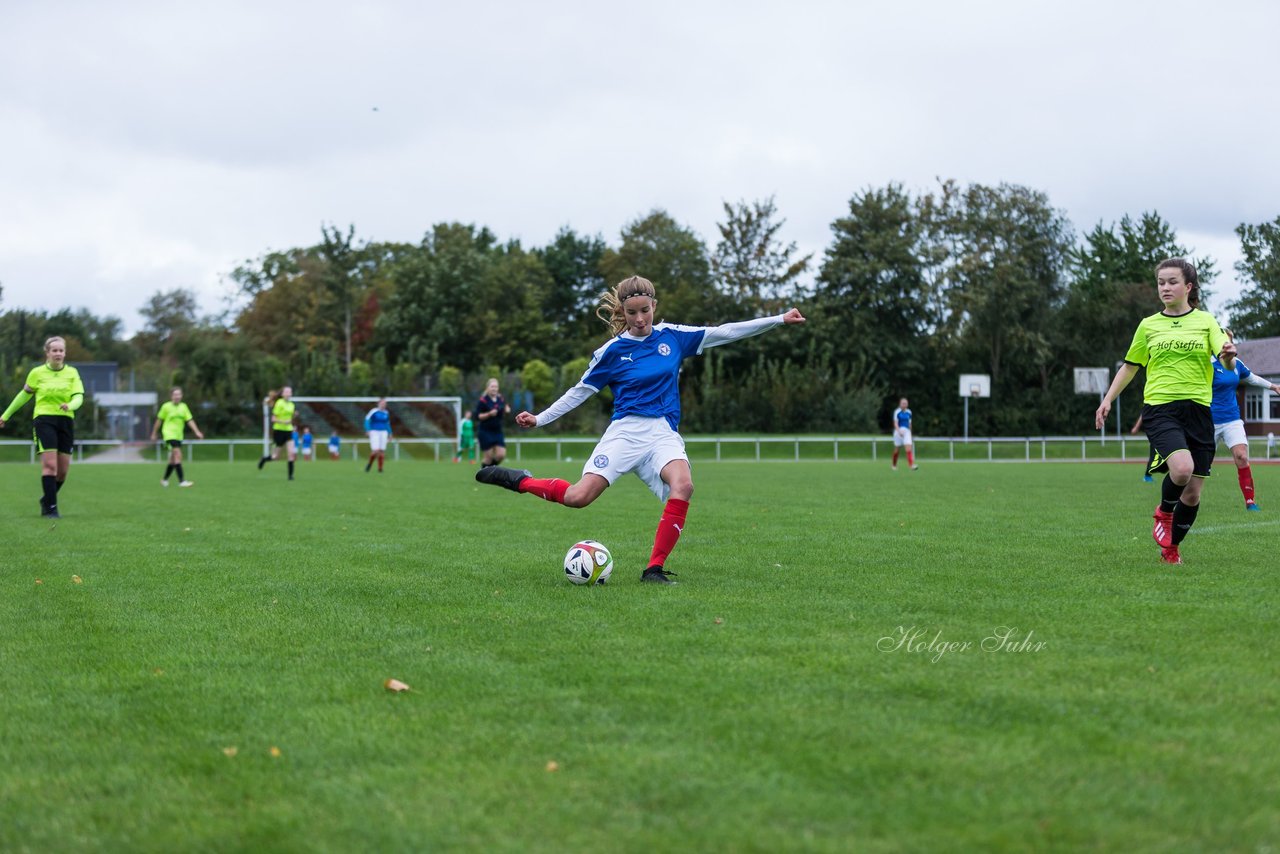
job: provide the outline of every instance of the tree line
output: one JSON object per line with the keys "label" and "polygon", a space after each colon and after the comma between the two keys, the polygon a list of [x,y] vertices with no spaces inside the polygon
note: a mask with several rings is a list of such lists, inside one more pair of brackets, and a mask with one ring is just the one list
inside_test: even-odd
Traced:
{"label": "tree line", "polygon": [[[353,226],[322,225],[317,244],[266,253],[229,271],[238,304],[220,315],[200,316],[193,292],[180,288],[153,294],[141,311],[144,329],[125,341],[120,319],[67,308],[52,313],[8,310],[0,314],[0,372],[14,392],[51,333],[67,338],[69,361],[115,361],[139,389],[182,385],[211,435],[252,434],[259,426],[257,405],[266,389],[291,383],[299,394],[477,394],[490,374],[540,408],[577,381],[609,331],[594,315],[598,294],[627,275],[641,274],[657,284],[661,320],[706,325],[801,308],[810,322],[780,335],[755,337],[687,362],[683,376],[684,429],[691,432],[875,432],[889,429],[889,413],[900,396],[910,397],[919,434],[954,435],[962,429],[958,374],[990,374],[993,397],[970,405],[970,432],[979,436],[1088,433],[1096,400],[1073,394],[1073,366],[1112,367],[1123,357],[1138,319],[1157,310],[1153,266],[1166,256],[1190,257],[1200,271],[1207,308],[1231,320],[1238,338],[1280,335],[1280,221],[1240,225],[1242,296],[1226,306],[1213,305],[1214,262],[1179,243],[1174,226],[1152,211],[1079,234],[1041,191],[1021,186],[942,183],[915,193],[896,183],[857,192],[831,226],[831,242],[816,260],[787,241],[774,198],[725,204],[714,247],[662,209],[642,214],[624,226],[616,243],[564,226],[546,246],[526,247],[475,224],[436,223],[415,244],[361,240]],[[609,417],[607,393],[552,429],[593,432]],[[1137,414],[1142,390],[1137,382],[1124,394],[1123,412]]]}

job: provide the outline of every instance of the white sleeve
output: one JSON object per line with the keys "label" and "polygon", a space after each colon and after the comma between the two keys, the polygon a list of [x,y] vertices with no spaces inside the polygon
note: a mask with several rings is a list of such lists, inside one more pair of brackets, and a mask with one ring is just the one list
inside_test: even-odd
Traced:
{"label": "white sleeve", "polygon": [[713,347],[760,334],[775,327],[783,324],[783,314],[746,321],[729,323],[707,328],[698,353],[709,347]]}
{"label": "white sleeve", "polygon": [[1242,381],[1247,384],[1263,388],[1270,388],[1271,384],[1269,381],[1255,373],[1251,373],[1249,377],[1246,378]]}
{"label": "white sleeve", "polygon": [[536,426],[545,426],[573,410],[599,391],[581,381],[568,390],[556,401],[536,416]]}

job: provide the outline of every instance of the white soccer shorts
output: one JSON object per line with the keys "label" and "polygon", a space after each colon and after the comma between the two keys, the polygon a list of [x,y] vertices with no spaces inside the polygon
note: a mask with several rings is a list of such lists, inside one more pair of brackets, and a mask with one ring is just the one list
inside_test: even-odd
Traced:
{"label": "white soccer shorts", "polygon": [[662,417],[627,416],[611,423],[584,466],[583,473],[603,476],[611,485],[622,475],[633,471],[660,500],[666,502],[671,488],[661,479],[661,469],[674,460],[688,461],[683,438]]}
{"label": "white soccer shorts", "polygon": [[1215,447],[1218,442],[1223,442],[1229,449],[1242,444],[1247,445],[1248,440],[1244,428],[1243,420],[1238,419],[1229,422],[1214,425],[1214,433]]}
{"label": "white soccer shorts", "polygon": [[895,430],[894,437],[894,447],[909,446],[913,444],[912,439],[912,434],[910,429],[904,428],[900,430]]}
{"label": "white soccer shorts", "polygon": [[379,430],[371,430],[368,434],[370,444],[371,452],[378,452],[385,451],[388,445],[390,435],[389,431]]}

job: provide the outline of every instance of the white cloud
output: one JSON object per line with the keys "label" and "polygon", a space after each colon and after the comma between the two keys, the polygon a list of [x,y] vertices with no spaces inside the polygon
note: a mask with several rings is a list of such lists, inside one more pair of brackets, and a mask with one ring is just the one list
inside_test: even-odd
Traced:
{"label": "white cloud", "polygon": [[776,196],[790,239],[820,254],[852,193],[892,181],[931,190],[937,177],[1022,184],[1045,191],[1081,230],[1153,209],[1176,227],[1184,241],[1219,260],[1218,295],[1233,291],[1234,226],[1275,218],[1280,180],[1270,141],[1280,135],[1280,115],[1269,109],[1276,69],[1269,41],[1280,26],[1280,8],[1262,2],[1030,4],[1004,0],[977,3],[911,2],[902,4],[662,2],[621,10],[583,2],[499,3],[477,8],[386,1],[369,3],[7,4],[0,8],[0,79],[16,82],[0,89],[0,277],[6,307],[54,308],[69,304],[120,315],[136,329],[135,310],[154,290],[192,286],[211,311],[225,292],[219,280],[238,263],[267,251],[316,242],[321,222],[353,223],[364,238],[416,240],[438,220],[471,221],[531,244],[546,242],[562,224],[613,240],[624,223],[658,206],[713,240],[722,201]]}

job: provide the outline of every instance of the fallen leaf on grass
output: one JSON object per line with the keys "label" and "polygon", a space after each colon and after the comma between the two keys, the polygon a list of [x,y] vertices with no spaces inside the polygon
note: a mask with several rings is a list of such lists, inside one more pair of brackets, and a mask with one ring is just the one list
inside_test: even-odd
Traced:
{"label": "fallen leaf on grass", "polygon": [[403,692],[411,690],[408,685],[396,679],[392,678],[384,681],[384,686],[387,690],[395,692]]}
{"label": "fallen leaf on grass", "polygon": [[276,746],[271,746],[269,752],[272,758],[279,758],[282,754],[281,750]]}
{"label": "fallen leaf on grass", "polygon": [[546,772],[555,772],[559,770],[559,765],[556,761],[552,760],[547,762],[546,767]]}
{"label": "fallen leaf on grass", "polygon": [[42,579],[37,578],[36,580],[35,578],[35,584],[38,585],[42,585],[43,583]]}
{"label": "fallen leaf on grass", "polygon": [[83,584],[81,577],[77,575],[73,575],[71,578],[72,582],[76,584]]}
{"label": "fallen leaf on grass", "polygon": [[714,619],[714,624],[719,625],[723,624],[723,619],[719,617],[718,617]]}
{"label": "fallen leaf on grass", "polygon": [[238,752],[238,748],[234,746],[229,746],[223,748],[222,752],[229,757],[235,757]]}

